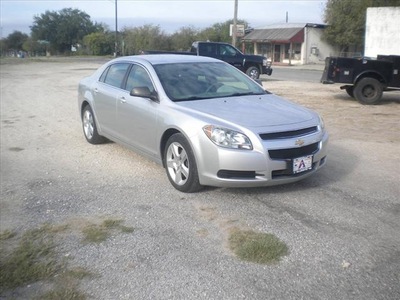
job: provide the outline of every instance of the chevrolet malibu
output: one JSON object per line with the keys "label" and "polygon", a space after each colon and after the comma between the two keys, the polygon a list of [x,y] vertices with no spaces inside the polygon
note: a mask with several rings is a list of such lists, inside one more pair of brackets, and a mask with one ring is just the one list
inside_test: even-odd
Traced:
{"label": "chevrolet malibu", "polygon": [[322,167],[326,161],[328,136],[321,118],[317,113],[274,95],[265,90],[256,82],[229,64],[212,58],[186,55],[159,54],[123,57],[112,60],[101,67],[91,76],[80,80],[78,92],[79,109],[85,138],[90,144],[99,144],[108,139],[126,146],[162,165],[165,169],[170,182],[178,190],[184,192],[196,192],[203,186],[230,187],[250,187],[265,186],[295,182],[312,174]]}

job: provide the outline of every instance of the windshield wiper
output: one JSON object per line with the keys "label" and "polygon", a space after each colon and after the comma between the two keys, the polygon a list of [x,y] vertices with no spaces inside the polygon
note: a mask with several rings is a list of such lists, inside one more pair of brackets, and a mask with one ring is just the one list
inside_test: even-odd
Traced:
{"label": "windshield wiper", "polygon": [[254,92],[237,92],[239,93],[235,93],[228,96],[231,97],[240,96],[255,95],[263,95],[267,93],[263,92],[256,92],[258,93]]}

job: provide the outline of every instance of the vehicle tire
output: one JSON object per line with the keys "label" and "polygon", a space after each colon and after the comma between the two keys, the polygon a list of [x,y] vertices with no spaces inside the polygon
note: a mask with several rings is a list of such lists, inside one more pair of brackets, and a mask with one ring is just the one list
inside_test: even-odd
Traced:
{"label": "vehicle tire", "polygon": [[345,89],[347,93],[350,97],[354,98],[354,86],[347,86]]}
{"label": "vehicle tire", "polygon": [[87,141],[92,144],[100,144],[105,142],[106,140],[104,137],[98,134],[97,128],[94,115],[92,110],[90,106],[86,105],[83,109],[82,114],[82,125],[84,134]]}
{"label": "vehicle tire", "polygon": [[367,77],[362,79],[355,85],[354,90],[354,96],[360,103],[369,105],[378,103],[382,96],[383,90],[382,84],[377,80],[373,78],[369,78]]}
{"label": "vehicle tire", "polygon": [[250,66],[246,71],[246,74],[253,79],[258,79],[260,75],[260,72],[258,68],[254,66]]}
{"label": "vehicle tire", "polygon": [[199,179],[196,161],[191,147],[185,137],[180,133],[176,133],[169,138],[166,144],[164,155],[165,165],[168,178],[172,185],[179,191],[187,193],[191,193],[199,191],[202,187],[199,182]]}

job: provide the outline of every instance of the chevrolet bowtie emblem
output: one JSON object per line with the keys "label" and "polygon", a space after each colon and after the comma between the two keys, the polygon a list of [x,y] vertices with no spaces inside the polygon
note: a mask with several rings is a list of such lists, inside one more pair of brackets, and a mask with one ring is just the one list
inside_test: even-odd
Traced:
{"label": "chevrolet bowtie emblem", "polygon": [[304,140],[300,139],[298,139],[295,141],[295,145],[297,146],[301,146],[305,143]]}

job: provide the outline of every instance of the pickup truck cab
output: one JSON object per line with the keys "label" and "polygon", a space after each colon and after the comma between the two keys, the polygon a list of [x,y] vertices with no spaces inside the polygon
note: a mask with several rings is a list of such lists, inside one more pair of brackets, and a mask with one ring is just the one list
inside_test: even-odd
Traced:
{"label": "pickup truck cab", "polygon": [[228,43],[216,42],[201,42],[199,41],[192,44],[190,51],[173,51],[151,50],[146,50],[139,52],[142,54],[169,54],[192,55],[212,57],[226,62],[234,66],[246,74],[253,79],[258,79],[261,74],[264,74],[270,76],[272,73],[271,62],[266,57],[258,55],[250,55],[244,54],[239,50]]}
{"label": "pickup truck cab", "polygon": [[333,57],[327,57],[325,63],[325,68],[320,82],[325,84],[342,83],[341,89],[345,89],[350,96],[356,98],[361,104],[377,104],[380,100],[384,91],[400,90],[400,56],[392,55],[378,55],[378,58],[355,58]]}
{"label": "pickup truck cab", "polygon": [[202,56],[206,56],[216,58],[224,61],[234,66],[240,70],[244,72],[250,77],[254,79],[258,79],[261,74],[265,74],[270,76],[272,73],[271,62],[265,57],[257,55],[250,55],[244,54],[239,50],[231,45],[227,43],[217,42],[194,42],[191,48],[191,52],[197,55]]}

